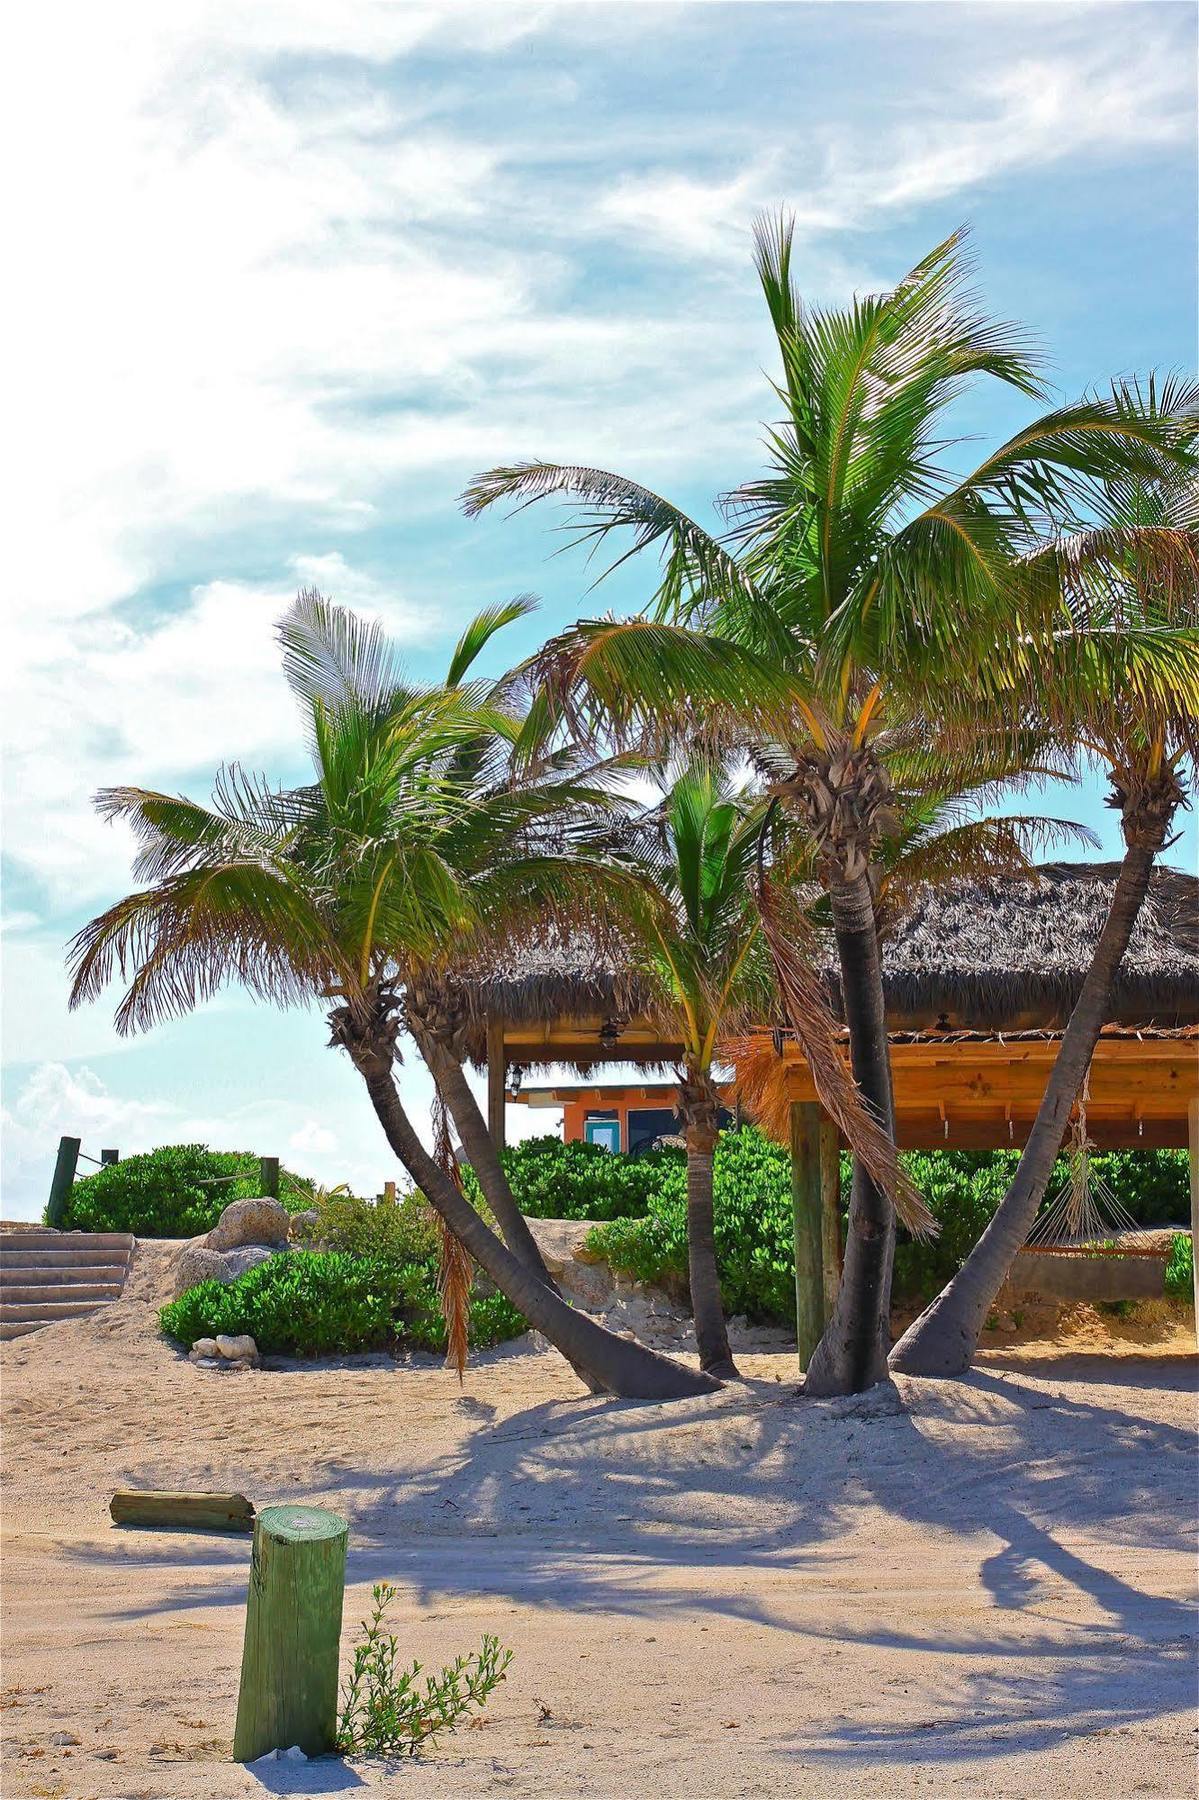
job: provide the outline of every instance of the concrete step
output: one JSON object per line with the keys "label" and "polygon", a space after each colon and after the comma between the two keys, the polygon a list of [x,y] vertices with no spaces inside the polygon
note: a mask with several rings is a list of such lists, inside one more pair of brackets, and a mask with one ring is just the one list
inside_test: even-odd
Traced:
{"label": "concrete step", "polygon": [[90,1303],[119,1299],[123,1283],[119,1280],[109,1282],[76,1283],[69,1285],[54,1285],[50,1284],[7,1286],[0,1289],[0,1309],[5,1315],[15,1310],[27,1315],[49,1305],[68,1305],[74,1302]]}
{"label": "concrete step", "polygon": [[23,1322],[33,1320],[46,1323],[92,1314],[101,1306],[111,1302],[80,1299],[65,1300],[39,1300],[11,1304],[6,1301],[0,1304],[0,1322],[10,1321]]}
{"label": "concrete step", "polygon": [[34,1248],[51,1247],[63,1250],[84,1250],[89,1251],[103,1249],[130,1254],[133,1244],[132,1234],[122,1232],[59,1232],[40,1227],[28,1230],[3,1229],[0,1233],[0,1259],[10,1252],[25,1252]]}
{"label": "concrete step", "polygon": [[119,1266],[126,1267],[130,1258],[118,1248],[102,1246],[61,1248],[56,1245],[41,1245],[17,1250],[6,1247],[0,1255],[0,1269],[57,1268],[89,1268]]}
{"label": "concrete step", "polygon": [[62,1286],[89,1285],[97,1282],[122,1284],[127,1271],[127,1264],[105,1260],[87,1264],[47,1264],[44,1259],[30,1264],[4,1262],[0,1267],[0,1296],[13,1287]]}
{"label": "concrete step", "polygon": [[40,1329],[45,1325],[46,1321],[16,1321],[0,1320],[0,1342],[10,1341],[14,1339],[34,1332]]}

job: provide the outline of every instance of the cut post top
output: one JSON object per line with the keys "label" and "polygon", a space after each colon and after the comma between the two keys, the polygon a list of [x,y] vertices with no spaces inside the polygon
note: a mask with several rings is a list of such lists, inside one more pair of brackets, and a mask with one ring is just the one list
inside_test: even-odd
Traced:
{"label": "cut post top", "polygon": [[348,1520],[329,1509],[311,1506],[280,1504],[261,1509],[256,1516],[260,1531],[282,1542],[302,1542],[336,1538],[348,1532]]}

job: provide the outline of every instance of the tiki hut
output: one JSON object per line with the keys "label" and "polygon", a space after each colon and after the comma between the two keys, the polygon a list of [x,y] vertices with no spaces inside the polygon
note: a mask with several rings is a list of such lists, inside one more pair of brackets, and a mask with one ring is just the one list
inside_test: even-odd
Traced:
{"label": "tiki hut", "polygon": [[[899,1141],[906,1147],[992,1148],[1022,1145],[1036,1111],[1062,1032],[1082,983],[1111,898],[1117,864],[1047,864],[1034,876],[1003,877],[931,890],[917,898],[884,941],[884,978],[892,1036]],[[1199,880],[1176,869],[1159,868],[1113,993],[1111,1017],[1092,1063],[1088,1104],[1090,1134],[1101,1146],[1180,1146],[1188,1143],[1188,1116],[1199,1104]],[[473,1033],[472,1057],[488,1069],[493,1129],[502,1135],[507,1071],[567,1064],[585,1075],[604,1063],[667,1068],[678,1054],[646,1010],[646,992],[635,972],[582,937],[531,946],[508,964],[472,973],[462,983]],[[763,1020],[762,1031],[786,1066],[791,1101],[814,1106],[817,1097],[803,1059],[779,1034],[779,1020]],[[836,970],[830,961],[824,977],[834,1011],[840,1008]]]}

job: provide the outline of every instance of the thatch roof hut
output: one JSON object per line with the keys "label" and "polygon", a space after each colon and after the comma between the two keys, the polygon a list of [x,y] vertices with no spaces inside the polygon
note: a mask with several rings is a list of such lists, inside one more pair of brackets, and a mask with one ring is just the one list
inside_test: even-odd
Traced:
{"label": "thatch roof hut", "polygon": [[[926,891],[884,944],[884,981],[890,1018],[896,1029],[1061,1030],[1073,1008],[1110,903],[1118,871],[1117,863],[1044,865],[1036,877],[1003,877]],[[644,1010],[645,984],[582,936],[570,940],[532,944],[508,963],[470,975],[462,985],[476,1033],[474,1048],[478,1062],[486,1061],[486,1023],[490,1016],[512,1027],[538,1027],[569,1020],[628,1021]],[[1167,1028],[1199,1023],[1199,879],[1166,867],[1156,869],[1112,996],[1112,1021],[1123,1025]],[[831,958],[824,973],[833,1010],[840,1011],[839,978]]]}

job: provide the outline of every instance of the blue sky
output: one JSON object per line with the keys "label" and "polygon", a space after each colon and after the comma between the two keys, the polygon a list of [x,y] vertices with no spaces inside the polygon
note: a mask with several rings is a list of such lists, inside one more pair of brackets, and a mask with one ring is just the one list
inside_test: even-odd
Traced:
{"label": "blue sky", "polygon": [[[466,615],[508,593],[536,590],[544,611],[506,639],[511,656],[581,611],[637,605],[644,578],[630,570],[595,598],[579,556],[556,556],[550,512],[466,523],[454,499],[476,469],[531,454],[617,466],[697,509],[755,467],[770,348],[747,251],[754,211],[785,203],[796,211],[804,287],[821,300],[889,282],[964,219],[974,225],[979,284],[992,308],[1031,327],[1065,396],[1134,369],[1195,367],[1196,19],[1191,5],[608,5],[180,4],[141,6],[74,10],[67,43],[51,11],[23,19],[25,66],[16,385],[22,455],[10,499],[20,541],[8,585],[4,860],[4,1212],[20,1217],[41,1208],[60,1132],[127,1151],[185,1137],[280,1154],[300,1168],[371,1191],[393,1172],[348,1065],[324,1049],[320,1017],[276,1014],[229,993],[196,1016],[122,1044],[102,1007],[67,1016],[61,949],[74,928],[125,888],[129,842],[91,814],[90,792],[113,780],[204,793],[220,760],[234,757],[286,781],[302,773],[298,731],[274,656],[271,625],[301,581],[386,618],[419,675],[438,671]],[[961,405],[959,429],[987,442],[1028,416],[1022,400],[981,390]],[[1118,843],[1095,786],[1045,800]],[[1172,858],[1195,863],[1194,823]],[[415,1070],[409,1086],[419,1112],[428,1090]]]}

